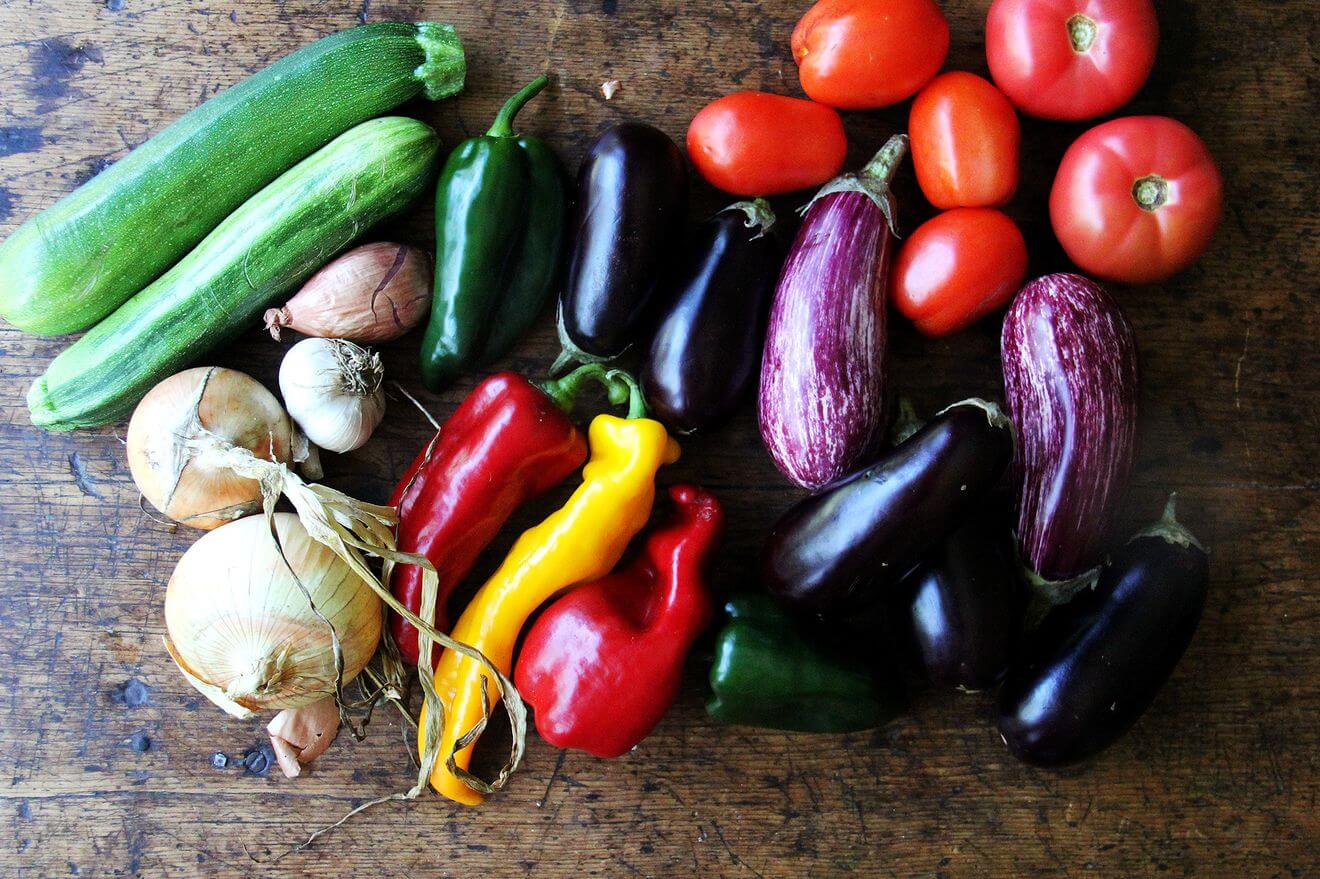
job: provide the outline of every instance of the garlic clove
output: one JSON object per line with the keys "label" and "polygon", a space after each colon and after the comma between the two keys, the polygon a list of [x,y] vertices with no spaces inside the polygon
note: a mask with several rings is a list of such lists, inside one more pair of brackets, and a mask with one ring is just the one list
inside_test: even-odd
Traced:
{"label": "garlic clove", "polygon": [[328,697],[310,705],[299,708],[282,710],[268,725],[267,729],[277,761],[287,777],[294,778],[300,774],[302,765],[309,764],[326,751],[337,735],[341,723],[338,708],[333,697]]}

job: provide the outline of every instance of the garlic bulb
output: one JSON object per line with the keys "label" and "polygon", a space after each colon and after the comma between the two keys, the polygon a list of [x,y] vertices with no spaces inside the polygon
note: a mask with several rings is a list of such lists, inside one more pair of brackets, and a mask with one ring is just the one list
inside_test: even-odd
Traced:
{"label": "garlic bulb", "polygon": [[297,343],[285,355],[279,370],[279,384],[288,412],[311,441],[322,448],[335,452],[346,452],[362,447],[384,416],[383,368],[379,356],[346,340],[311,338]]}
{"label": "garlic bulb", "polygon": [[427,254],[409,246],[390,242],[378,242],[353,249],[322,268],[281,308],[267,310],[263,318],[272,337],[278,340],[284,326],[309,336],[325,338],[341,338],[363,343],[379,343],[399,338],[418,325],[429,312],[432,295],[432,267]]}
{"label": "garlic bulb", "polygon": [[336,673],[330,625],[339,639],[343,657],[343,680],[350,681],[364,668],[376,650],[381,635],[382,615],[381,603],[366,582],[329,548],[313,540],[295,515],[278,512],[272,516],[283,558],[264,516],[253,516],[230,523],[203,536],[181,557],[168,584],[165,601],[166,645],[188,682],[226,711],[242,718],[260,710],[303,707],[335,693]]}
{"label": "garlic bulb", "polygon": [[260,459],[288,463],[293,459],[294,430],[289,418],[274,395],[245,373],[217,367],[200,367],[180,372],[156,385],[137,406],[129,423],[126,454],[135,484],[148,501],[171,520],[208,530],[261,509],[261,491],[259,481],[239,475],[207,452],[222,445],[246,448]]}

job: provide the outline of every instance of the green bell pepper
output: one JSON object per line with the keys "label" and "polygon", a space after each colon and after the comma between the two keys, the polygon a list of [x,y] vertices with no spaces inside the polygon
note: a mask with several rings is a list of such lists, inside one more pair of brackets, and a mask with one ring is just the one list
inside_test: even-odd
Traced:
{"label": "green bell pepper", "polygon": [[898,713],[895,695],[878,691],[868,668],[827,651],[812,641],[767,595],[742,595],[726,603],[725,610],[730,619],[717,637],[715,659],[709,675],[714,696],[706,704],[710,716],[725,723],[804,732],[845,732],[880,726]]}
{"label": "green bell pepper", "polygon": [[439,390],[472,364],[489,362],[506,354],[536,319],[552,294],[561,261],[567,188],[563,167],[551,148],[539,139],[514,135],[513,118],[549,81],[540,75],[506,102],[486,134],[463,142],[450,155],[439,177],[436,198],[436,270],[432,311],[422,344],[420,365],[423,382],[432,390]]}

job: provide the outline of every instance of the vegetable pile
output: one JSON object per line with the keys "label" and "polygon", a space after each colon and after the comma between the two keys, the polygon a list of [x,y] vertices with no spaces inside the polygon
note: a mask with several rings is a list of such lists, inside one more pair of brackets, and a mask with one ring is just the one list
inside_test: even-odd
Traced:
{"label": "vegetable pile", "polygon": [[[1222,181],[1206,146],[1181,122],[1154,116],[1115,118],[1084,133],[1064,155],[1043,213],[1078,271],[1028,279],[1028,244],[1004,209],[1017,194],[1023,115],[1077,121],[1117,111],[1146,81],[1159,37],[1150,0],[994,0],[986,24],[990,79],[944,67],[950,31],[934,0],[820,0],[796,25],[790,47],[805,98],[746,91],[719,97],[693,116],[683,151],[666,133],[639,120],[611,126],[589,146],[573,185],[547,143],[515,131],[515,118],[550,82],[540,75],[507,100],[487,132],[447,151],[425,123],[385,114],[419,94],[438,101],[462,89],[464,50],[451,27],[431,23],[366,25],[308,45],[193,111],[0,243],[0,315],[30,333],[88,332],[55,359],[27,394],[34,425],[55,431],[104,425],[130,414],[126,454],[139,492],[169,520],[207,531],[179,561],[165,595],[166,648],[189,683],[234,717],[280,711],[268,727],[280,765],[291,777],[328,748],[342,723],[359,739],[374,706],[390,704],[416,728],[417,796],[428,788],[473,806],[505,784],[524,754],[528,706],[545,741],[610,759],[639,745],[678,697],[684,663],[723,603],[710,672],[709,716],[721,722],[820,734],[876,727],[904,710],[902,688],[829,635],[861,614],[879,614],[912,669],[936,687],[999,691],[999,733],[1014,756],[1047,767],[1089,758],[1118,740],[1154,699],[1192,638],[1208,591],[1208,553],[1168,508],[1158,522],[1125,541],[1115,531],[1136,452],[1139,387],[1136,337],[1117,296],[1091,279],[1150,284],[1185,269],[1207,248],[1222,211]],[[504,370],[481,379],[401,475],[388,505],[367,504],[318,483],[320,453],[359,450],[387,416],[383,361],[365,345],[415,338],[423,383],[432,391],[502,360],[554,300],[562,353],[539,380]],[[767,534],[755,589],[718,600],[708,578],[727,514],[716,494],[695,485],[656,486],[681,451],[675,436],[716,431],[755,396],[765,451],[786,479],[808,491]],[[1002,312],[1003,403],[965,398],[918,422],[888,377],[890,304],[925,337],[948,337]],[[287,346],[275,395],[243,372],[192,364],[229,339],[266,332]],[[845,112],[911,100],[907,132],[895,132],[863,167],[845,171]],[[571,480],[568,500],[520,537],[476,591],[460,589],[480,555],[528,501]],[[434,192],[435,255],[399,243],[358,239]],[[501,703],[514,730],[509,759],[490,781],[472,772],[474,750]],[[939,213],[903,238],[892,183],[910,153],[918,188]],[[740,200],[689,228],[690,163],[700,179]],[[799,191],[805,204],[794,236],[764,198]],[[629,561],[620,562],[651,519],[658,490],[666,510]]]}

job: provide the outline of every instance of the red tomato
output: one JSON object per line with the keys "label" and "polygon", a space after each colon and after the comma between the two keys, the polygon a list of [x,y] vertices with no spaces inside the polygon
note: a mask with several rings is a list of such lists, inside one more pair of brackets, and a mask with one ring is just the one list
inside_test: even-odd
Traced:
{"label": "red tomato", "polygon": [[1006,305],[1022,284],[1027,270],[1027,249],[1022,235],[1015,223],[1002,212],[989,208],[956,208],[940,214],[918,227],[901,247],[890,274],[890,297],[896,308],[924,334],[933,337],[944,336],[966,328],[984,316]]}
{"label": "red tomato", "polygon": [[705,106],[692,121],[687,132],[687,148],[692,161],[703,177],[715,187],[736,195],[761,196],[783,193],[820,185],[839,173],[844,162],[847,144],[842,121],[835,110],[812,101],[752,91],[734,93]]}
{"label": "red tomato", "polygon": [[986,50],[991,74],[996,84],[1020,110],[1030,115],[1049,119],[1082,120],[1112,112],[1130,100],[1145,82],[1153,66],[1158,42],[1158,23],[1151,0],[994,0],[987,17]]}
{"label": "red tomato", "polygon": [[1005,205],[1017,188],[1020,132],[1016,113],[1007,98],[985,79],[967,72],[950,72],[934,78],[920,93],[911,107],[909,126],[912,156],[921,189],[931,203],[940,209]]}
{"label": "red tomato", "polygon": [[1222,215],[1222,182],[1218,168],[1203,141],[1185,125],[1164,116],[1137,116],[1112,120],[1086,132],[1065,152],[1050,195],[1050,215],[1055,234],[1072,260],[1088,274],[1124,283],[1146,283],[1162,280],[1186,268],[1206,250]]}
{"label": "red tomato", "polygon": [[949,48],[949,25],[934,0],[821,0],[800,19],[791,36],[791,47],[803,90],[811,99],[842,109],[866,109],[887,106],[912,96],[940,70]]}

